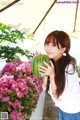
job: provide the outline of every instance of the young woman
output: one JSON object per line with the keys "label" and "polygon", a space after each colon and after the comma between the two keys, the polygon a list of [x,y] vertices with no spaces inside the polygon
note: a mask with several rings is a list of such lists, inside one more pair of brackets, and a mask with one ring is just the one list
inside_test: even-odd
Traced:
{"label": "young woman", "polygon": [[[51,96],[56,105],[59,109],[59,120],[80,120],[80,87],[78,75],[76,71],[76,62],[75,58],[74,58],[69,54],[70,46],[70,39],[68,35],[68,34],[63,31],[53,31],[47,36],[45,41],[44,46],[47,55],[51,60],[51,65],[48,65],[48,64],[44,62],[44,63],[46,66],[47,67],[40,66],[39,71],[42,72],[40,73],[45,75],[45,76],[43,80],[43,85]],[[75,51],[75,48],[74,49]]]}

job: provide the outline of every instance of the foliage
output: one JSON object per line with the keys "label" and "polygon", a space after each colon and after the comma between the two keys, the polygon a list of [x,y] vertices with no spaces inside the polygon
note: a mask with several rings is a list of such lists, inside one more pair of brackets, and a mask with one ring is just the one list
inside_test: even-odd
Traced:
{"label": "foliage", "polygon": [[12,28],[11,27],[4,24],[0,23],[0,57],[1,59],[5,59],[7,63],[8,62],[13,61],[17,59],[20,59],[20,56],[26,56],[28,59],[29,57],[30,59],[31,55],[30,51],[26,49],[27,50],[22,49],[19,45],[19,42],[23,43],[26,39],[27,36],[30,40],[33,40],[33,36],[29,34],[30,35],[26,35],[25,33],[18,30],[16,30]]}
{"label": "foliage", "polygon": [[79,78],[80,78],[80,66],[79,64],[76,68]]}
{"label": "foliage", "polygon": [[20,62],[22,61],[11,62],[7,63],[2,71],[1,70],[0,77],[0,111],[7,112],[8,112],[9,116],[9,119],[7,120],[28,120],[32,113],[32,112],[36,107],[40,94],[42,91],[42,80],[41,80],[32,73],[31,66],[31,62],[30,60],[27,62]]}

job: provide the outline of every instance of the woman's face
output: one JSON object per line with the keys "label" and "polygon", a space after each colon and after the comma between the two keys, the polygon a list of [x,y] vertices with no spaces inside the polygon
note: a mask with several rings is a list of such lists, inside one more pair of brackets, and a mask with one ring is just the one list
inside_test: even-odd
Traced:
{"label": "woman's face", "polygon": [[60,44],[58,49],[58,47],[56,43],[51,43],[53,42],[49,43],[46,43],[44,46],[45,51],[47,55],[50,59],[54,59],[55,61],[62,57],[62,55],[65,50],[65,48],[62,48]]}

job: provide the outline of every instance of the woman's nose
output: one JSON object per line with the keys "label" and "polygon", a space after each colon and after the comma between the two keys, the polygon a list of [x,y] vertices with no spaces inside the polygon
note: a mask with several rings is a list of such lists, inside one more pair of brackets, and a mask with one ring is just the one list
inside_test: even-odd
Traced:
{"label": "woman's nose", "polygon": [[51,48],[51,44],[49,44],[48,46],[49,50]]}

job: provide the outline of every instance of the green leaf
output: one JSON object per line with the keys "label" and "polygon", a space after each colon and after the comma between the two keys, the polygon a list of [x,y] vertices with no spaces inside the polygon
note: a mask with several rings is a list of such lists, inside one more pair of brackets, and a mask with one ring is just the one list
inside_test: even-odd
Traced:
{"label": "green leaf", "polygon": [[[23,43],[26,39],[27,36],[29,38],[27,39],[34,40],[34,36],[30,34],[25,35],[27,34],[21,31],[17,30],[16,30],[12,28],[11,27],[6,25],[2,23],[0,23],[0,59],[5,59],[7,63],[8,62],[9,62],[19,59],[24,56],[28,58],[32,57],[31,54],[31,53],[27,48],[26,50],[22,49],[19,45],[18,47],[20,41],[23,45]],[[17,47],[11,47],[12,45],[15,46]]]}

